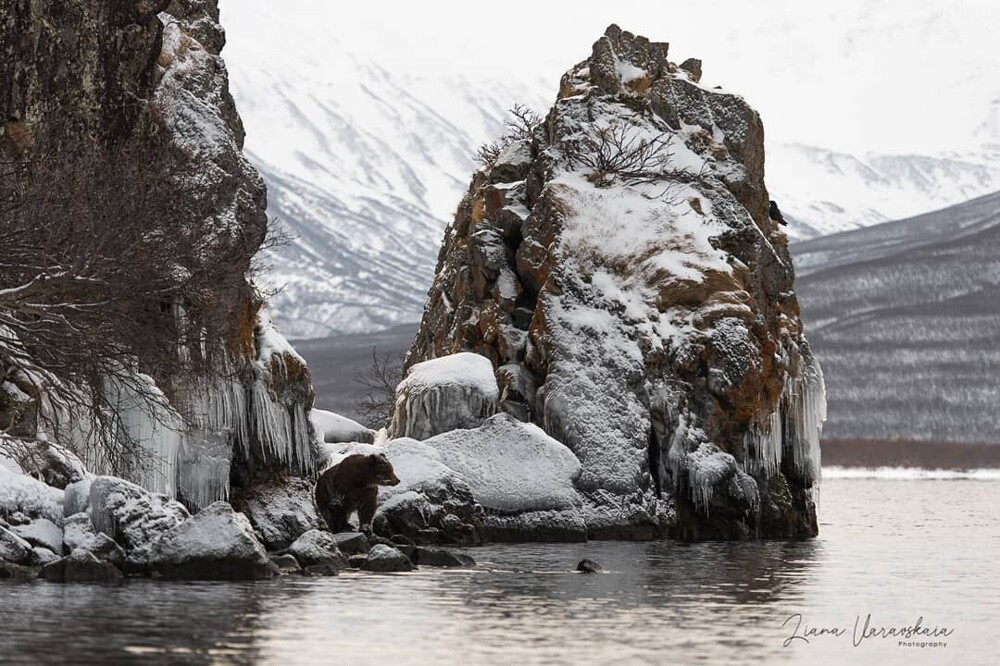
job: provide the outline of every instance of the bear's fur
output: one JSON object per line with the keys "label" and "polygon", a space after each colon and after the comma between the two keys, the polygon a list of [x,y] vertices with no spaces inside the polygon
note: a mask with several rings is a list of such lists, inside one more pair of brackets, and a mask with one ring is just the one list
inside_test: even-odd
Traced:
{"label": "bear's fur", "polygon": [[376,510],[378,485],[394,486],[400,483],[391,463],[384,454],[375,454],[352,454],[326,470],[320,475],[315,488],[314,496],[317,508],[332,532],[336,533],[349,530],[349,517],[357,509],[360,531],[371,531],[371,524]]}

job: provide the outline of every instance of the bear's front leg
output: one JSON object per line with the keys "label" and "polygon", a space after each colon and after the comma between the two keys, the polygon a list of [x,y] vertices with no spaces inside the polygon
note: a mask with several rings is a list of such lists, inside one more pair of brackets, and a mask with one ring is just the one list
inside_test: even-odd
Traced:
{"label": "bear's front leg", "polygon": [[377,507],[377,498],[378,490],[377,486],[372,486],[365,489],[359,499],[358,511],[359,529],[361,532],[370,533],[372,530],[372,523]]}

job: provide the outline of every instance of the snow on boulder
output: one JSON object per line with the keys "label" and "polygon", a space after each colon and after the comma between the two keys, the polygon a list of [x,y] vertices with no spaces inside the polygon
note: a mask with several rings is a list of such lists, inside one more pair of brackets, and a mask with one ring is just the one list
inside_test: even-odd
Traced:
{"label": "snow on boulder", "polygon": [[535,425],[520,422],[506,414],[498,414],[488,419],[480,428],[447,432],[424,441],[438,452],[441,462],[458,473],[468,484],[476,500],[486,509],[504,513],[567,509],[580,506],[581,500],[573,484],[581,471],[581,464],[573,452]]}
{"label": "snow on boulder", "polygon": [[40,518],[26,524],[11,527],[12,531],[33,546],[39,546],[47,549],[55,553],[61,553],[63,542],[63,529],[48,519]]}
{"label": "snow on boulder", "polygon": [[397,388],[390,433],[394,437],[409,437],[420,440],[451,430],[476,427],[497,411],[499,392],[492,364],[487,358],[473,353],[463,352],[429,360],[413,365]]}
{"label": "snow on boulder", "polygon": [[128,559],[129,566],[141,569],[145,567],[151,546],[160,536],[188,519],[191,515],[182,504],[163,495],[154,494],[137,485],[115,477],[104,476],[93,479],[90,494],[91,519],[95,532],[103,532],[123,546]]}
{"label": "snow on boulder", "polygon": [[0,517],[13,515],[19,513],[30,519],[45,518],[58,525],[63,522],[63,491],[46,485],[28,476],[14,473],[5,468],[0,467]]}
{"label": "snow on boulder", "polygon": [[26,541],[14,533],[0,526],[0,561],[4,561],[19,564],[27,565],[31,563],[32,557],[32,546]]}
{"label": "snow on boulder", "polygon": [[78,547],[96,534],[88,513],[81,512],[68,517],[65,521],[63,527],[63,539],[65,548],[71,551]]}
{"label": "snow on boulder", "polygon": [[373,443],[375,435],[374,431],[348,418],[332,412],[313,408],[310,412],[310,418],[319,441],[326,443],[354,442]]}
{"label": "snow on boulder", "polygon": [[293,477],[285,481],[254,487],[241,494],[243,498],[234,502],[248,518],[268,550],[280,550],[286,548],[305,532],[318,528],[320,524],[313,500],[313,484],[304,479]]}
{"label": "snow on boulder", "polygon": [[250,580],[272,577],[274,573],[263,546],[255,537],[250,523],[243,514],[236,513],[228,503],[219,501],[210,505],[195,515],[165,532],[158,538],[149,551],[149,565],[153,576],[170,579],[207,580]]}
{"label": "snow on boulder", "polygon": [[125,554],[123,549],[109,537],[103,533],[89,535],[76,546],[71,552],[83,551],[91,553],[100,560],[108,562],[120,568],[125,565]]}

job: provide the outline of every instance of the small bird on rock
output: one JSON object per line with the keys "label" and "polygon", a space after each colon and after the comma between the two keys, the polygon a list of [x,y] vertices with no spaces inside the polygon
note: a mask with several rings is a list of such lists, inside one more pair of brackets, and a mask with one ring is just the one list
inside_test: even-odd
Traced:
{"label": "small bird on rock", "polygon": [[769,203],[769,217],[774,221],[783,226],[787,226],[787,223],[784,218],[777,204],[773,199]]}

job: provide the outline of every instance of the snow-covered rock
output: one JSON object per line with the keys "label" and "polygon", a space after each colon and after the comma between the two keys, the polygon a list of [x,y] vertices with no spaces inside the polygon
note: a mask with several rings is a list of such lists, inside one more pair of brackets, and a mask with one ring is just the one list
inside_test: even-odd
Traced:
{"label": "snow-covered rock", "polygon": [[302,567],[329,564],[341,569],[347,567],[347,559],[338,548],[338,540],[328,532],[315,529],[305,533],[296,540],[288,549],[289,554],[293,555]]}
{"label": "snow-covered rock", "polygon": [[449,431],[424,441],[439,454],[441,463],[458,473],[466,482],[477,502],[487,509],[502,513],[568,509],[581,506],[581,499],[573,484],[581,472],[580,462],[570,449],[548,435],[537,426],[520,422],[505,413],[488,418],[479,428]]}
{"label": "snow-covered rock", "polygon": [[108,562],[120,568],[124,568],[126,561],[125,552],[121,547],[109,537],[103,533],[92,534],[78,543],[70,552],[83,551],[91,553],[100,560]]}
{"label": "snow-covered rock", "polygon": [[149,549],[149,565],[153,576],[172,579],[211,580],[242,580],[268,578],[275,574],[264,549],[254,535],[251,525],[244,515],[234,512],[231,506],[224,502],[216,502],[162,534]]}
{"label": "snow-covered rock", "polygon": [[33,546],[38,546],[46,548],[56,553],[61,553],[63,544],[63,530],[60,526],[45,518],[39,518],[25,525],[12,526],[11,530]]}
{"label": "snow-covered rock", "polygon": [[14,473],[4,468],[0,468],[0,516],[11,516],[19,512],[30,519],[44,518],[57,525],[61,524],[63,519],[63,491],[40,482],[28,476]]}
{"label": "snow-covered rock", "polygon": [[102,532],[121,544],[127,555],[129,566],[141,569],[147,565],[151,547],[162,535],[186,521],[191,516],[183,505],[162,495],[153,494],[139,486],[118,478],[105,476],[93,479],[90,494],[90,516],[95,532]]}
{"label": "snow-covered rock", "polygon": [[292,477],[282,481],[277,481],[261,486],[252,487],[241,493],[241,499],[237,505],[248,518],[268,551],[285,549],[303,534],[320,526],[313,499],[313,485],[305,479]]}
{"label": "snow-covered rock", "polygon": [[0,560],[18,564],[26,565],[31,564],[32,556],[32,545],[14,533],[0,526]]}
{"label": "snow-covered rock", "polygon": [[48,548],[36,546],[32,548],[31,562],[32,566],[43,566],[60,559],[61,555]]}
{"label": "snow-covered rock", "polygon": [[356,442],[373,443],[375,435],[374,431],[344,416],[332,412],[313,408],[310,412],[310,418],[319,441],[326,443]]}
{"label": "snow-covered rock", "polygon": [[420,440],[451,430],[463,428],[475,428],[497,411],[499,391],[491,362],[486,358],[477,354],[462,352],[425,361],[411,366],[397,388],[390,435],[394,437],[409,437]]}
{"label": "snow-covered rock", "polygon": [[397,572],[410,571],[415,568],[409,558],[399,550],[390,546],[382,544],[376,544],[369,552],[362,566],[363,569],[374,572]]}
{"label": "snow-covered rock", "polygon": [[[594,44],[589,58],[565,72],[556,102],[544,120],[511,138],[529,142],[532,162],[525,168],[495,170],[487,160],[476,174],[446,234],[421,324],[406,361],[414,364],[461,350],[489,358],[502,383],[505,411],[535,424],[574,453],[582,467],[572,486],[582,494],[581,514],[591,535],[641,538],[669,532],[688,538],[803,537],[817,533],[812,473],[763,462],[775,460],[775,443],[787,442],[790,457],[812,470],[823,401],[821,374],[802,332],[787,235],[769,216],[769,196],[764,180],[763,122],[740,96],[698,83],[698,77],[668,61],[668,47],[611,26]],[[703,467],[697,451],[705,443],[730,456],[744,476],[718,466]]]}
{"label": "snow-covered rock", "polygon": [[96,534],[88,512],[80,512],[66,518],[63,527],[63,541],[66,550],[71,551],[81,546],[97,535]]}

